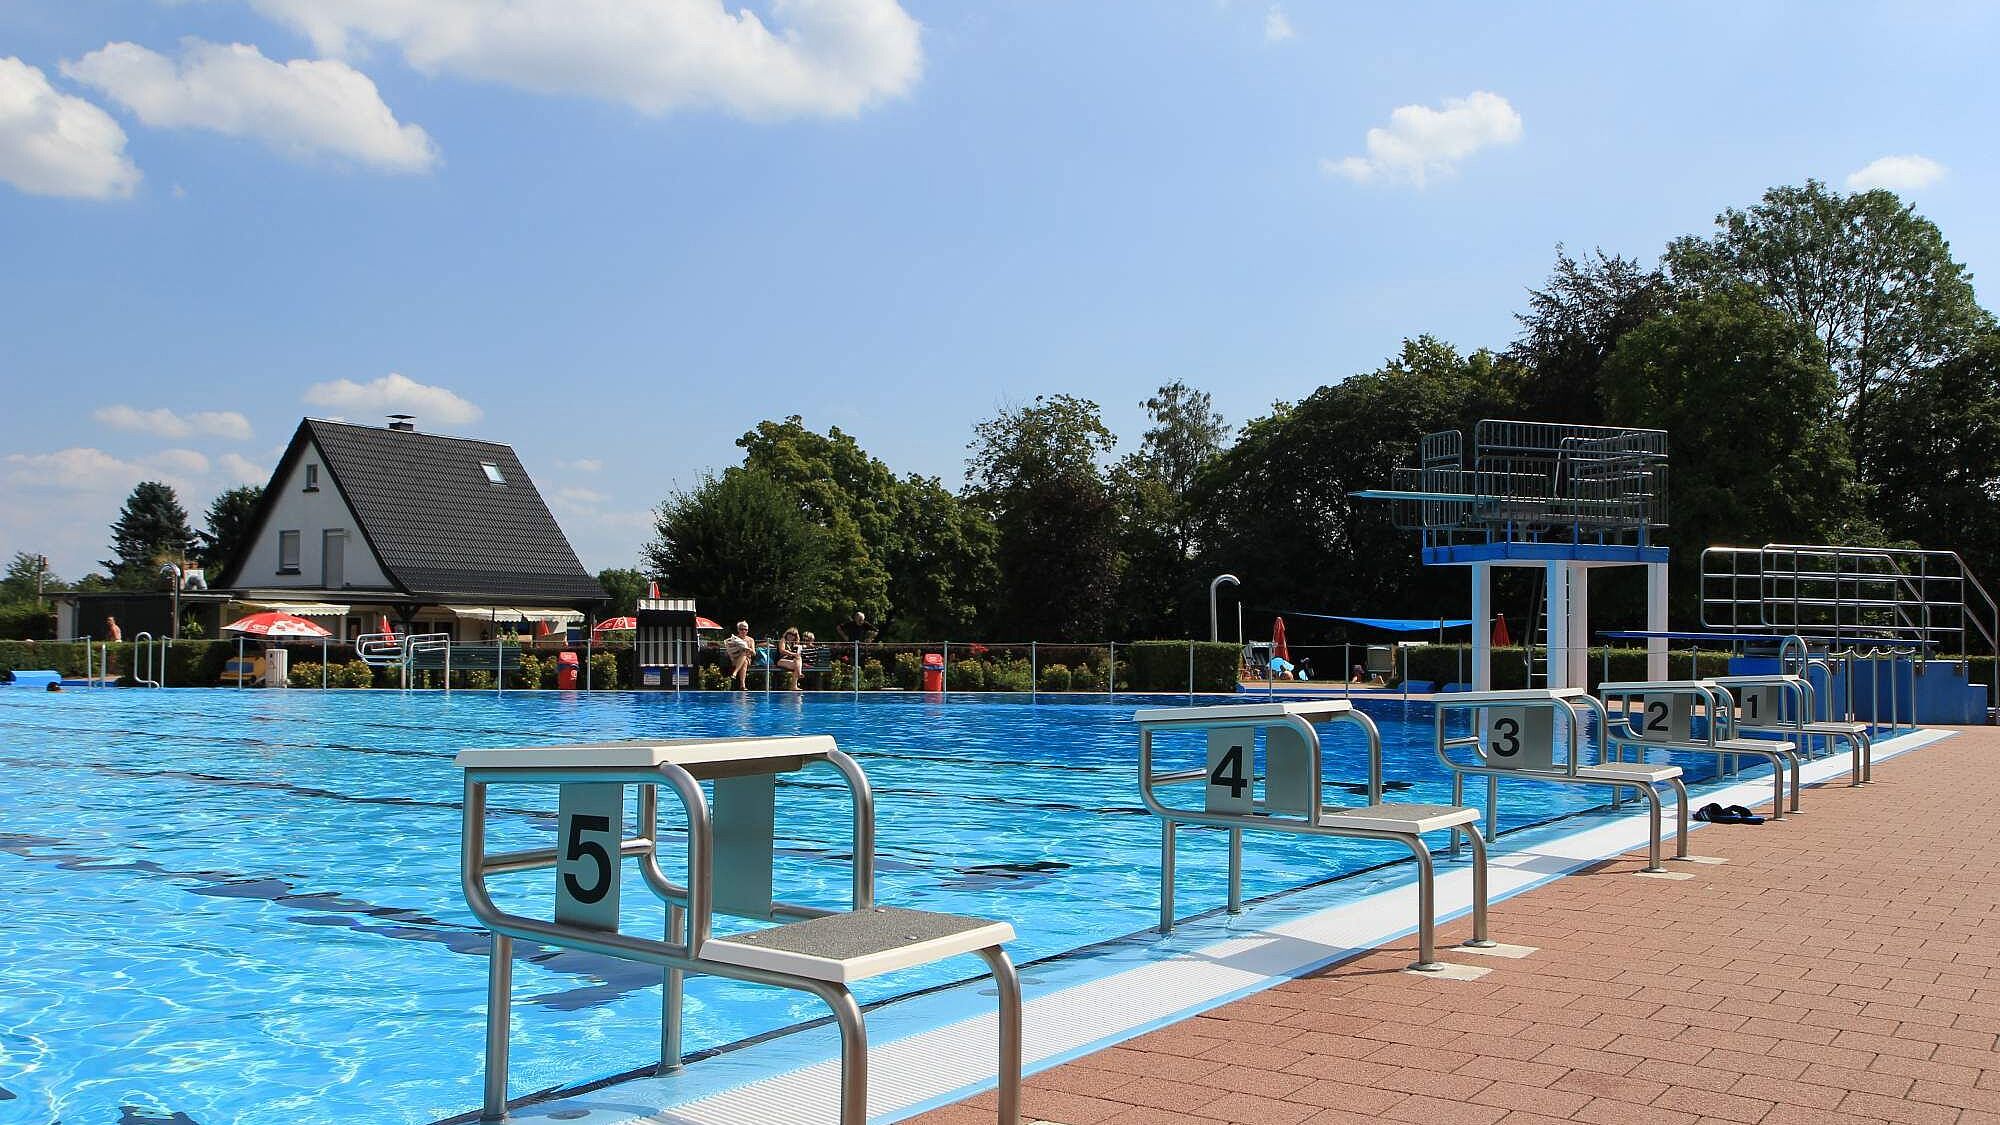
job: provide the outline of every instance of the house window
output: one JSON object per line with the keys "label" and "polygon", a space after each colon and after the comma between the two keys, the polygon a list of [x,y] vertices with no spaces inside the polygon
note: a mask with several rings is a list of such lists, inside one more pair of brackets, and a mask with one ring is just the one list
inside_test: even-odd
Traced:
{"label": "house window", "polygon": [[505,479],[496,463],[488,461],[481,461],[480,465],[486,478],[490,484],[503,487],[506,483]]}
{"label": "house window", "polygon": [[296,530],[286,530],[279,533],[279,552],[280,556],[278,573],[295,575],[300,573],[300,532]]}
{"label": "house window", "polygon": [[305,468],[305,483],[303,491],[308,492],[315,492],[319,490],[319,466],[315,464],[307,464]]}

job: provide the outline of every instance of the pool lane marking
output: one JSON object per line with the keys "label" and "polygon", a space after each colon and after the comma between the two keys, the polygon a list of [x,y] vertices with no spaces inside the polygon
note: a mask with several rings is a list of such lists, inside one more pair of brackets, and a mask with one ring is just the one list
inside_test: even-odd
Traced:
{"label": "pool lane marking", "polygon": [[[1403,878],[1395,886],[1291,918],[1300,901],[1324,896],[1306,892],[1239,915],[1186,925],[1173,938],[1109,955],[1106,960],[1139,962],[1109,975],[1056,987],[1032,969],[1023,974],[1029,993],[1025,1011],[1027,1071],[1040,1071],[1182,1020],[1413,934],[1414,879]],[[712,1058],[671,1079],[643,1078],[514,1111],[516,1119],[622,1125],[650,1122],[662,1125],[821,1125],[836,1118],[837,1034],[821,1026],[753,1049]],[[898,1121],[992,1088],[995,1027],[989,988],[975,982],[871,1011],[870,1121]],[[1645,845],[1646,817],[1636,810],[1575,832],[1573,822],[1511,834],[1493,853],[1489,876],[1492,901],[1501,901]],[[1470,913],[1470,867],[1440,865],[1437,890],[1441,921]],[[1708,800],[1754,806],[1769,795],[1768,780],[1748,779],[1701,794]],[[1884,761],[1954,735],[1953,731],[1920,731],[1876,744],[1876,758]],[[1805,764],[1803,782],[1817,785],[1845,774],[1848,755],[1837,754]],[[1164,959],[1144,960],[1163,948],[1175,951]]]}

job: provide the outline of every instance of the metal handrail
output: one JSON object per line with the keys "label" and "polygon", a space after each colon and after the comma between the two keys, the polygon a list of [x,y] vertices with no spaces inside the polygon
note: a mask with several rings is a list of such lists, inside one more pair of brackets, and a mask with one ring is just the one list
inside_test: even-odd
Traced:
{"label": "metal handrail", "polygon": [[165,673],[167,636],[156,638],[148,631],[141,631],[133,637],[133,682],[141,687],[162,688]]}

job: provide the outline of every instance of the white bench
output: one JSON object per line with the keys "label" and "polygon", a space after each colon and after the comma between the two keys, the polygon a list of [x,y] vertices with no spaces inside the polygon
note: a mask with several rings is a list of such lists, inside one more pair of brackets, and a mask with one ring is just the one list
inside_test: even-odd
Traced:
{"label": "white bench", "polygon": [[[1179,824],[1214,826],[1228,832],[1228,911],[1238,914],[1242,907],[1242,843],[1245,830],[1392,841],[1409,849],[1417,865],[1419,951],[1414,970],[1436,973],[1448,967],[1435,956],[1435,865],[1422,837],[1429,832],[1450,831],[1454,853],[1461,837],[1472,847],[1473,931],[1468,948],[1493,948],[1487,933],[1487,868],[1485,843],[1476,829],[1477,810],[1456,805],[1384,802],[1380,734],[1371,719],[1344,699],[1141,709],[1133,714],[1140,731],[1139,773],[1142,800],[1162,821],[1160,933],[1170,933],[1175,923],[1176,832]],[[1347,723],[1361,728],[1368,744],[1367,804],[1350,808],[1329,807],[1323,802],[1322,748],[1316,724]],[[1155,737],[1170,731],[1199,732],[1207,737],[1208,764],[1202,769],[1154,772]],[[1200,808],[1165,803],[1160,787],[1203,783],[1205,797]],[[1256,733],[1265,732],[1265,773],[1256,773]]]}

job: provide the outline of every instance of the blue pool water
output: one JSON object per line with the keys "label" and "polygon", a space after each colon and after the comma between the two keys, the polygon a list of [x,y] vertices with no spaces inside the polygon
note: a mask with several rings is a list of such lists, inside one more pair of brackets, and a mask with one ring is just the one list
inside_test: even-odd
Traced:
{"label": "blue pool water", "polygon": [[[987,697],[720,695],[174,691],[0,693],[0,1060],[0,1121],[85,1125],[349,1121],[425,1123],[477,1107],[486,940],[461,903],[457,872],[460,778],[450,759],[457,748],[635,737],[829,732],[867,768],[878,799],[878,897],[886,903],[1007,918],[1018,928],[1014,958],[1025,963],[1142,931],[1155,920],[1158,828],[1136,799],[1133,701],[1077,703]],[[515,974],[513,1093],[578,1083],[649,1065],[658,1031],[657,973],[610,959],[525,947]],[[779,891],[785,898],[839,906],[846,887],[846,794],[833,774],[807,772],[781,790]],[[705,1051],[824,1014],[815,1000],[701,977],[689,983],[688,1051]],[[1246,890],[1263,895],[1402,856],[1399,848],[1360,841],[1252,840]],[[1428,707],[1383,700],[1365,705],[1383,729],[1389,780],[1411,783],[1398,799],[1445,801],[1449,779],[1435,762]],[[496,788],[491,826],[495,849],[548,845],[554,805],[521,788]],[[1220,834],[1185,834],[1180,904],[1192,913],[1223,901]],[[1511,782],[1502,792],[1503,829],[1580,810],[1596,798],[1578,789]],[[1330,727],[1327,777],[1359,783],[1366,774],[1362,739],[1351,727]],[[977,974],[977,961],[870,981],[864,1001]],[[502,904],[545,913],[549,872],[513,877]],[[628,926],[643,933],[660,924],[632,880]],[[1163,768],[1193,761],[1194,744],[1167,747]],[[1694,778],[1713,772],[1700,758],[1685,763]]]}

